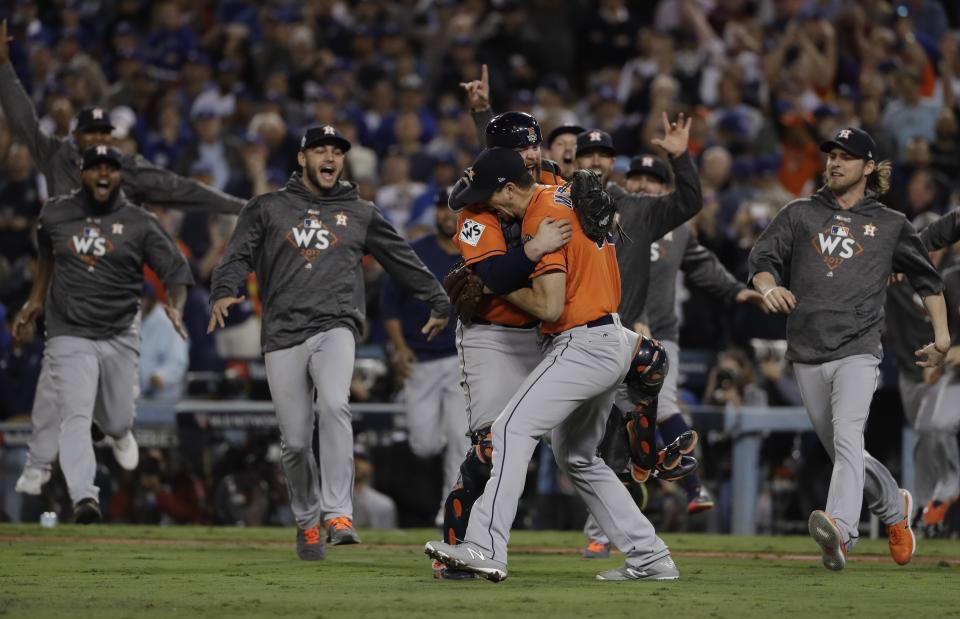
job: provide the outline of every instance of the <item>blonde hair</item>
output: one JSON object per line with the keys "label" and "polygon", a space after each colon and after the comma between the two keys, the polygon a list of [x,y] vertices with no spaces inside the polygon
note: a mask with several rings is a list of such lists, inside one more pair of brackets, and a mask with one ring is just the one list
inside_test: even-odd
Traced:
{"label": "blonde hair", "polygon": [[879,195],[885,194],[890,188],[890,179],[892,172],[892,163],[888,160],[884,160],[877,163],[874,171],[867,178],[867,182],[866,186],[867,190],[871,191]]}

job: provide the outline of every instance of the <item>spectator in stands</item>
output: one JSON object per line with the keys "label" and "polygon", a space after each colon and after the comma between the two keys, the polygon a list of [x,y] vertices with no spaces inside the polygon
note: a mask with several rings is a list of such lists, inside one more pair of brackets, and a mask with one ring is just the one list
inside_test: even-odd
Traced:
{"label": "spectator in stands", "polygon": [[224,134],[222,109],[210,101],[198,100],[191,111],[191,117],[198,141],[188,149],[179,164],[181,174],[187,174],[190,167],[194,162],[201,161],[210,166],[213,172],[212,186],[216,189],[223,191],[241,184],[244,171],[242,148],[237,138]]}
{"label": "spectator in stands", "polygon": [[0,177],[0,255],[11,263],[32,250],[31,235],[32,225],[39,213],[42,202],[40,190],[40,180],[28,149],[22,144],[14,143],[9,150],[3,177]]}
{"label": "spectator in stands", "polygon": [[397,528],[397,506],[393,499],[373,488],[374,467],[366,451],[358,445],[354,448],[354,465],[355,471],[353,492],[354,522],[359,528],[388,529]]}
{"label": "spectator in stands", "polygon": [[922,98],[920,91],[921,76],[914,70],[902,69],[895,74],[893,82],[896,98],[890,101],[884,108],[881,123],[885,129],[891,133],[896,141],[897,149],[894,160],[899,161],[905,158],[909,139],[919,137],[932,141],[936,136],[935,127],[941,106],[931,100]]}
{"label": "spectator in stands", "polygon": [[389,151],[383,160],[380,178],[381,188],[377,191],[375,202],[389,222],[402,232],[413,226],[425,223],[411,220],[412,204],[426,189],[426,184],[411,180],[410,173],[410,161],[398,151]]}
{"label": "spectator in stands", "polygon": [[175,400],[183,394],[188,363],[188,343],[178,336],[176,331],[157,299],[157,294],[152,284],[145,283],[141,300],[141,311],[142,315],[139,378],[141,396],[148,399]]}

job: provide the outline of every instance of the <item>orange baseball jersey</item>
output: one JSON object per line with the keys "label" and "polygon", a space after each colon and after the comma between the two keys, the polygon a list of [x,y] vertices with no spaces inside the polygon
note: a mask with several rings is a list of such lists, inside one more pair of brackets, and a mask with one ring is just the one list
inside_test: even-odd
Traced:
{"label": "orange baseball jersey", "polygon": [[522,227],[523,238],[533,237],[544,217],[569,220],[573,227],[573,235],[568,244],[559,250],[545,255],[531,274],[531,278],[553,271],[562,271],[566,273],[566,294],[564,310],[558,321],[551,323],[541,322],[541,329],[544,334],[558,333],[618,311],[621,294],[620,272],[617,263],[615,246],[608,242],[596,243],[585,235],[574,211],[568,185],[538,188],[524,216]]}
{"label": "orange baseball jersey", "polygon": [[[461,211],[458,215],[458,232],[453,239],[468,266],[490,257],[506,254],[507,249],[499,218],[495,213],[486,208],[470,207]],[[537,318],[517,308],[508,302],[495,295],[488,295],[478,304],[475,315],[484,320],[497,324],[515,327],[525,326],[537,322]]]}
{"label": "orange baseball jersey", "polygon": [[565,182],[561,176],[560,177],[559,169],[555,163],[550,160],[542,160],[541,165],[541,174],[538,182],[548,185],[563,185]]}

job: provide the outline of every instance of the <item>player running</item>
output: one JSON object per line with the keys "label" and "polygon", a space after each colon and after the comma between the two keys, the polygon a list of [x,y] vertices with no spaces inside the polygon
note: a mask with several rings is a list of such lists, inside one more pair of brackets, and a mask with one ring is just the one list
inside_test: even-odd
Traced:
{"label": "player running", "polygon": [[[186,338],[180,315],[186,296],[186,286],[194,284],[188,264],[178,248],[153,215],[128,202],[121,192],[121,153],[112,147],[98,145],[83,151],[81,169],[82,188],[50,200],[43,206],[38,223],[39,259],[48,265],[40,273],[51,273],[47,295],[47,281],[32,290],[28,312],[21,313],[13,328],[17,339],[32,339],[35,320],[44,309],[47,341],[43,360],[48,368],[53,410],[60,411],[59,436],[59,459],[74,508],[74,521],[84,524],[100,522],[99,489],[94,483],[96,465],[90,431],[94,413],[103,432],[116,440],[128,435],[133,425],[137,392],[140,330],[139,313],[144,263],[154,269],[167,287],[168,303],[163,307],[180,336]],[[118,461],[126,469],[136,468],[136,450],[122,454]]]}
{"label": "player running", "polygon": [[876,146],[869,134],[857,128],[844,128],[819,147],[828,154],[825,171],[825,186],[808,198],[791,201],[761,234],[749,257],[750,283],[762,294],[768,311],[787,314],[787,358],[793,362],[803,401],[818,437],[834,463],[826,509],[814,511],[809,518],[809,534],[821,548],[823,565],[832,570],[843,570],[846,556],[858,539],[862,500],[866,498],[869,509],[886,525],[891,555],[900,566],[910,562],[917,544],[912,529],[913,501],[909,492],[899,487],[887,468],[865,451],[863,434],[879,372],[883,310],[888,276],[894,271],[904,273],[930,314],[935,340],[916,351],[920,367],[941,367],[950,344],[942,282],[912,225],[903,215],[883,206],[876,198],[888,189],[889,163],[875,161]]}
{"label": "player running", "polygon": [[[431,338],[447,325],[450,304],[439,283],[375,205],[358,198],[356,184],[339,179],[351,144],[331,125],[308,128],[301,141],[298,161],[303,171],[295,172],[283,189],[254,198],[244,207],[220,265],[214,271],[211,289],[212,309],[208,332],[222,326],[230,307],[244,299],[236,296],[251,270],[255,272],[262,288],[264,320],[261,337],[267,376],[281,431],[283,468],[297,525],[297,554],[303,560],[324,559],[325,552],[319,529],[321,521],[332,545],[360,542],[352,523],[353,442],[349,396],[356,342],[364,324],[364,292],[360,270],[363,254],[370,252],[391,276],[414,297],[429,304],[431,313],[421,332]],[[312,450],[315,422],[319,442],[320,474]]]}

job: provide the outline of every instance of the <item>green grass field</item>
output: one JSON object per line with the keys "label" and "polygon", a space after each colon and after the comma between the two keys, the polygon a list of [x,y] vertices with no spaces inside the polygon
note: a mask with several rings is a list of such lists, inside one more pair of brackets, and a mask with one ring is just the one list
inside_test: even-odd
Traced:
{"label": "green grass field", "polygon": [[434,581],[421,545],[437,535],[429,530],[363,531],[364,545],[330,548],[325,562],[306,563],[296,559],[291,529],[185,528],[99,526],[93,527],[62,526],[48,531],[36,525],[0,525],[0,617],[294,617],[497,617],[680,617],[927,617],[960,616],[960,541],[922,541],[913,564],[900,568],[887,556],[885,540],[863,540],[841,574],[825,571],[809,538],[665,535],[681,571],[681,580],[673,583],[604,583],[593,580],[595,573],[622,563],[616,552],[610,560],[584,560],[578,554],[582,539],[576,532],[517,532],[513,535],[509,579],[502,583]]}

